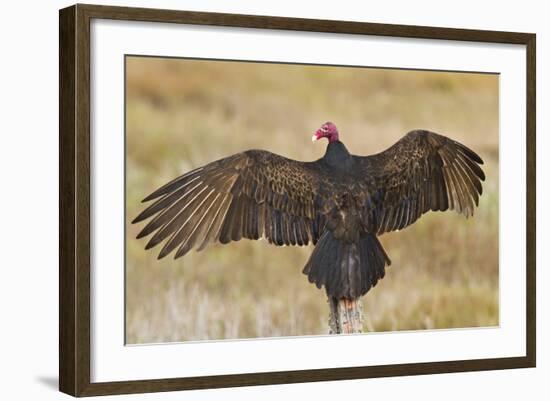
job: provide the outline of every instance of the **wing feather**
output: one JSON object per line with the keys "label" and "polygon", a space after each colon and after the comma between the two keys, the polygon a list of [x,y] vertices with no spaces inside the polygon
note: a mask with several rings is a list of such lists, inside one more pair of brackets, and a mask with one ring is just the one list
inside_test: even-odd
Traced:
{"label": "wing feather", "polygon": [[370,195],[365,207],[370,220],[368,224],[379,234],[390,231],[401,229],[413,223],[423,214],[430,210],[435,211],[453,210],[468,217],[473,215],[475,207],[479,205],[479,197],[482,193],[482,183],[486,177],[480,166],[483,162],[480,156],[464,145],[439,134],[422,130],[411,131],[411,132],[385,151],[375,155],[363,157],[355,156],[355,161],[359,167],[358,176],[365,181]]}
{"label": "wing feather", "polygon": [[271,243],[278,245],[304,245],[317,242],[325,220],[319,205],[323,204],[319,188],[325,186],[318,162],[301,162],[288,159],[266,151],[252,150],[221,159],[191,171],[167,183],[145,198],[144,202],[155,201],[134,219],[133,224],[150,219],[140,232],[138,238],[152,235],[146,246],[147,250],[164,242],[159,255],[160,259],[176,250],[175,257],[181,257],[192,249],[202,250],[210,243],[216,242],[225,243],[243,238],[254,239],[266,238]]}

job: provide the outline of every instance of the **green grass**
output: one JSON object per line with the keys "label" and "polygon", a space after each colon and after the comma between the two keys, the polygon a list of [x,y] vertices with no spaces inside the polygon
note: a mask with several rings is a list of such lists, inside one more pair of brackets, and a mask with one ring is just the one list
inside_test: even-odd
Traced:
{"label": "green grass", "polygon": [[144,207],[139,201],[162,184],[192,168],[222,157],[251,148],[266,149],[298,160],[315,160],[324,154],[325,143],[311,144],[310,136],[325,120],[335,121],[349,150],[356,154],[371,154],[385,149],[411,129],[426,128],[454,138],[472,148],[482,156],[487,177],[479,206],[473,218],[467,219],[453,213],[430,213],[402,232],[383,235],[380,239],[393,262],[382,281],[363,298],[366,329],[376,331],[486,326],[498,325],[498,77],[494,75],[219,62],[147,58],[127,58],[127,202],[126,274],[127,342],[131,343],[322,334],[327,333],[328,306],[324,292],[312,286],[301,271],[313,247],[275,247],[266,243],[245,240],[227,245],[212,245],[198,253],[194,251],[175,261],[169,257],[158,262],[156,249],[144,251],[145,240],[134,239],[140,227],[129,223]]}

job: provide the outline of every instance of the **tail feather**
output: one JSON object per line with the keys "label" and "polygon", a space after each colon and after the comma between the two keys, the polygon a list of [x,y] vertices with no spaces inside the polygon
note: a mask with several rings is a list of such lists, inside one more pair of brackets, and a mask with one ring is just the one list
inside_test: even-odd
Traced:
{"label": "tail feather", "polygon": [[328,229],[319,240],[303,271],[307,275],[310,282],[315,283],[318,288],[325,287],[328,296],[339,298],[356,298],[365,294],[385,275],[385,265],[392,265],[390,260],[376,236],[370,233],[364,234],[357,243],[350,243],[336,239]]}

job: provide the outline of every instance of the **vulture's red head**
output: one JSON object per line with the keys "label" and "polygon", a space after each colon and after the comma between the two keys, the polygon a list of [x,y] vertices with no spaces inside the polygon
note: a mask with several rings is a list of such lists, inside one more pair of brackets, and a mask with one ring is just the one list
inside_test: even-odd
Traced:
{"label": "vulture's red head", "polygon": [[330,122],[326,122],[320,127],[312,137],[313,142],[322,138],[327,138],[329,142],[338,141],[339,137],[338,130],[334,123]]}

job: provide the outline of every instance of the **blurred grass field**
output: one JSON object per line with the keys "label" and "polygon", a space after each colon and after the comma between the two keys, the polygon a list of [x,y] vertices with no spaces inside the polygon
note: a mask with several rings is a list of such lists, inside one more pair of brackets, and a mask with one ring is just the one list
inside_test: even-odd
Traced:
{"label": "blurred grass field", "polygon": [[130,344],[177,341],[327,334],[328,307],[325,293],[309,283],[301,271],[313,247],[275,247],[264,242],[244,240],[226,245],[215,244],[198,253],[193,251],[177,261],[170,257],[157,261],[158,248],[144,251],[146,239],[134,239],[142,225],[131,225],[131,221],[144,207],[140,200],[166,182],[191,169],[225,156],[253,148],[265,149],[297,160],[315,160],[324,154],[327,141],[311,144],[311,134],[326,120],[334,121],[339,128],[341,138],[352,153],[366,155],[384,150],[412,129],[425,128],[451,137],[474,149],[485,161],[484,170],[487,176],[479,206],[473,218],[467,219],[455,213],[429,213],[407,229],[381,236],[381,240],[392,261],[383,280],[363,298],[365,328],[370,331],[415,330],[499,325],[498,248],[498,79],[497,75],[189,60],[136,57],[126,57],[126,211],[126,342]]}

